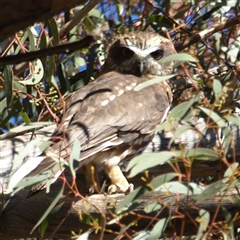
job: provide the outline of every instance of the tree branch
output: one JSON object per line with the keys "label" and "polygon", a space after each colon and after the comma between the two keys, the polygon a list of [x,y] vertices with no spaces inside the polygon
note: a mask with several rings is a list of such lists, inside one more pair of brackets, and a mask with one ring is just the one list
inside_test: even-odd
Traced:
{"label": "tree branch", "polygon": [[[88,1],[84,0],[73,0],[69,1],[63,0],[54,0],[42,1],[32,0],[30,5],[29,0],[14,1],[16,0],[2,0],[0,4],[0,14],[1,18],[0,25],[0,40],[3,40],[17,32],[22,29],[27,27],[35,22],[42,21],[51,17],[63,11],[75,7],[78,3],[83,5]],[[91,2],[91,6],[95,5],[100,1],[93,0]],[[11,9],[11,14],[9,17],[9,9]]]}

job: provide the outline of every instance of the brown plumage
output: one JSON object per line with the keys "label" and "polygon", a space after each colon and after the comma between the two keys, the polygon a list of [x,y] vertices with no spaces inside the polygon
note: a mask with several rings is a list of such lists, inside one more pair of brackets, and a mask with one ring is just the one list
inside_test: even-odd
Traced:
{"label": "brown plumage", "polygon": [[[142,32],[137,32],[124,35],[117,38],[111,46],[107,58],[100,75],[96,80],[88,85],[72,94],[67,104],[65,114],[61,124],[56,130],[52,137],[58,136],[65,139],[55,142],[49,149],[46,154],[52,149],[56,152],[60,151],[60,156],[66,158],[69,154],[75,139],[79,139],[81,146],[81,151],[79,163],[80,167],[85,166],[87,170],[85,178],[90,179],[89,172],[89,166],[94,165],[97,169],[103,167],[106,173],[111,180],[112,184],[109,188],[109,192],[126,192],[130,191],[134,188],[126,179],[123,175],[118,165],[122,161],[129,159],[142,152],[151,140],[154,135],[156,127],[163,121],[170,106],[172,97],[170,88],[165,81],[151,85],[139,91],[133,89],[139,84],[154,78],[171,73],[173,63],[169,62],[164,64],[160,63],[165,57],[174,53],[170,42],[156,33]],[[33,172],[34,174],[57,164],[49,157],[40,164]]]}

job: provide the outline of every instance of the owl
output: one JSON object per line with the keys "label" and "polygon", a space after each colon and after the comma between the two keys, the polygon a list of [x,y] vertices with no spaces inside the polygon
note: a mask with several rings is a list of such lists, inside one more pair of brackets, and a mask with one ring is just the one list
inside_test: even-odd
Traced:
{"label": "owl", "polygon": [[[110,47],[107,58],[98,78],[86,86],[78,90],[71,95],[67,103],[65,112],[61,123],[54,132],[52,137],[54,141],[53,145],[45,152],[46,157],[50,151],[59,152],[59,155],[65,159],[68,158],[75,140],[78,139],[80,143],[79,149],[80,155],[79,164],[79,168],[84,168],[85,176],[90,185],[90,191],[94,192],[98,191],[98,187],[97,173],[93,178],[92,174],[93,166],[96,174],[99,169],[103,169],[111,181],[111,185],[107,188],[109,193],[117,192],[126,193],[133,191],[133,185],[129,183],[118,165],[122,162],[128,160],[141,153],[147,146],[153,137],[156,129],[164,120],[171,104],[172,98],[171,90],[168,84],[164,81],[150,85],[138,91],[134,88],[140,84],[160,76],[170,74],[173,66],[173,62],[162,63],[163,59],[168,56],[174,54],[173,44],[168,40],[156,33],[150,32],[133,32],[117,37]],[[57,164],[56,160],[52,160],[49,155],[30,175],[35,174],[47,169],[51,168]],[[32,191],[40,190],[42,184],[34,186]]]}

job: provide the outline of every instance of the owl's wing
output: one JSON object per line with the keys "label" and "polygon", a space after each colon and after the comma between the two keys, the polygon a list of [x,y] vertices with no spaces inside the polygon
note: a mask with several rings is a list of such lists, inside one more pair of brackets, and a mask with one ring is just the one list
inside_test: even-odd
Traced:
{"label": "owl's wing", "polygon": [[[94,82],[74,93],[68,103],[64,121],[58,128],[54,135],[62,136],[63,140],[55,144],[52,148],[56,149],[65,141],[63,146],[71,148],[75,139],[79,139],[81,146],[81,159],[85,159],[99,151],[103,151],[120,144],[132,141],[140,136],[140,134],[153,134],[158,124],[160,124],[170,104],[169,93],[166,89],[168,85],[164,83],[155,84],[138,91],[134,90],[135,86],[140,82],[146,81],[146,79],[141,79],[132,75],[125,75],[113,72],[103,75]],[[62,156],[65,156],[63,148]]]}

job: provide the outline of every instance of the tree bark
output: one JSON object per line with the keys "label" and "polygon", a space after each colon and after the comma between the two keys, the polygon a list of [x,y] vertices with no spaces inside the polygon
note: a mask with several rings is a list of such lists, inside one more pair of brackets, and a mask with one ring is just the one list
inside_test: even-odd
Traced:
{"label": "tree bark", "polygon": [[[28,1],[30,0],[23,0],[19,1],[11,0],[1,0],[0,5],[0,14],[1,18],[0,25],[0,41],[3,40],[12,35],[20,30],[29,26],[33,23],[47,19],[55,15],[60,13],[60,12],[71,8],[79,4],[83,5],[88,1],[84,0],[73,0],[69,1],[63,0],[46,0],[42,1],[34,0]],[[99,2],[94,0],[90,2]]]}
{"label": "tree bark", "polygon": [[[195,197],[187,197],[183,195],[176,196],[176,194],[164,194],[160,192],[154,193],[149,193],[140,197],[136,201],[141,203],[136,209],[120,219],[119,222],[125,226],[135,221],[139,224],[136,224],[128,231],[130,235],[134,233],[145,229],[152,219],[153,223],[162,218],[167,218],[175,216],[170,226],[168,226],[165,232],[167,236],[173,236],[173,231],[179,235],[182,228],[185,236],[197,234],[199,222],[195,221],[199,216],[199,209],[203,209],[209,212],[210,216],[210,221],[212,220],[216,211],[218,213],[215,221],[224,221],[224,214],[221,208],[217,209],[219,205],[227,209],[233,218],[240,210],[240,206],[236,199],[239,197],[237,191],[230,191],[222,197],[217,194],[215,199],[209,199],[195,205]],[[74,231],[77,235],[80,231],[85,232],[91,227],[79,219],[85,215],[95,215],[99,213],[94,206],[98,207],[106,217],[110,217],[109,210],[114,211],[112,207],[119,204],[126,196],[122,194],[118,194],[103,196],[105,195],[96,194],[87,198],[93,205],[89,205],[86,201],[75,197],[69,197],[65,199],[62,208],[50,222],[43,238],[70,239]],[[43,191],[27,200],[26,198],[28,191],[22,190],[13,197],[4,210],[0,218],[0,239],[8,240],[17,238],[40,237],[38,228],[31,234],[31,230],[52,202],[53,199]],[[119,224],[106,225],[106,229],[113,231],[110,233],[106,231],[103,239],[113,239],[119,234],[120,230]],[[166,205],[160,210],[153,212],[147,214],[144,210],[148,203],[159,202]],[[88,239],[96,240],[100,238],[100,233],[96,234],[92,233]],[[240,227],[240,220],[235,220],[234,225],[235,229]]]}

